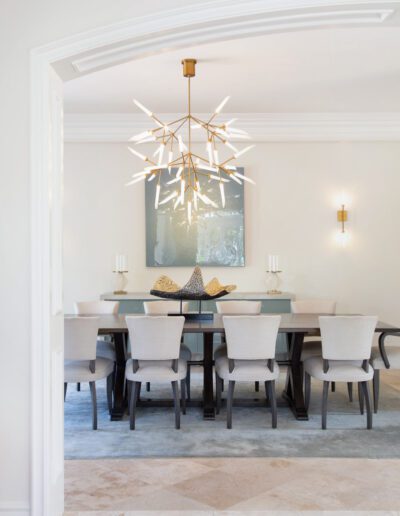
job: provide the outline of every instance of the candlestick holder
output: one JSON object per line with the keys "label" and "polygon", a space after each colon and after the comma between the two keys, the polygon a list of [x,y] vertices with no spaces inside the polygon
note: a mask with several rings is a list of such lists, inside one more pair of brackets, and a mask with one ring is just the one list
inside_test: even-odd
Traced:
{"label": "candlestick holder", "polygon": [[127,279],[125,275],[129,271],[125,270],[121,271],[117,270],[115,270],[112,272],[118,274],[117,279],[117,288],[118,289],[113,292],[114,295],[120,295],[127,294],[127,291],[125,291],[125,288],[127,284]]}
{"label": "candlestick holder", "polygon": [[278,295],[283,293],[279,289],[280,283],[280,279],[279,274],[283,272],[280,270],[267,270],[268,277],[267,278],[267,294],[272,295]]}

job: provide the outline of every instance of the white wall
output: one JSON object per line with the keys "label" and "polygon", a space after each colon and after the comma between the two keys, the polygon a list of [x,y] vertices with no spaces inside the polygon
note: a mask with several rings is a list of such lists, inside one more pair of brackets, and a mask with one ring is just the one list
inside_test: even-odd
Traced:
{"label": "white wall", "polygon": [[0,323],[0,398],[1,414],[0,437],[0,513],[24,514],[29,509],[30,427],[31,418],[29,401],[30,395],[29,357],[31,352],[29,339],[30,325],[29,284],[30,250],[29,151],[29,89],[30,85],[29,51],[34,48],[74,34],[164,9],[188,5],[191,1],[199,4],[199,0],[150,0],[145,2],[128,0],[70,0],[66,2],[62,0],[0,0],[0,60],[2,68],[0,79],[0,167],[2,183],[0,190]]}
{"label": "white wall", "polygon": [[[264,291],[267,253],[279,254],[282,260],[284,289],[302,297],[324,296],[338,300],[338,310],[379,314],[385,320],[400,323],[398,295],[400,291],[400,271],[398,265],[400,253],[400,207],[398,193],[400,189],[400,143],[260,143],[242,159],[247,172],[256,182],[256,187],[246,185],[245,200],[246,247],[246,268],[204,268],[205,278],[217,275],[222,282],[237,283],[239,291]],[[71,312],[73,301],[98,298],[101,293],[113,291],[115,279],[111,273],[116,253],[128,253],[130,268],[128,290],[133,291],[148,291],[157,277],[164,272],[182,284],[188,277],[191,269],[184,268],[158,269],[145,267],[144,184],[126,188],[124,184],[135,170],[140,170],[140,162],[131,155],[124,144],[67,144],[65,149],[65,310]],[[350,197],[348,227],[353,239],[344,250],[333,238],[339,228],[336,219],[337,198],[344,190]]]}

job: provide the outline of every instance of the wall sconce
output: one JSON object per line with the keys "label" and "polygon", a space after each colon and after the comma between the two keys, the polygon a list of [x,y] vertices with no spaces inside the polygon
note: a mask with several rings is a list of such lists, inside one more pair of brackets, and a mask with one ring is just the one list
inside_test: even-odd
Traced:
{"label": "wall sconce", "polygon": [[345,246],[349,239],[349,234],[346,230],[345,228],[345,224],[348,220],[348,212],[345,208],[345,204],[341,204],[341,209],[337,211],[337,219],[341,226],[341,228],[337,235],[337,241],[343,246]]}

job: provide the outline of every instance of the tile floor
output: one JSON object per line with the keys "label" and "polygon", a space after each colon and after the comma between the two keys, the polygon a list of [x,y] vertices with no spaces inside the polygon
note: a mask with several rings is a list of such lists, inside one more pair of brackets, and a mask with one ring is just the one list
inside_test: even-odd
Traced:
{"label": "tile floor", "polygon": [[127,459],[66,461],[65,472],[65,505],[67,511],[121,511],[114,514],[129,511],[204,511],[208,514],[218,511],[239,511],[245,513],[249,511],[319,511],[335,510],[340,511],[400,511],[400,459],[320,459],[220,458],[186,459]]}

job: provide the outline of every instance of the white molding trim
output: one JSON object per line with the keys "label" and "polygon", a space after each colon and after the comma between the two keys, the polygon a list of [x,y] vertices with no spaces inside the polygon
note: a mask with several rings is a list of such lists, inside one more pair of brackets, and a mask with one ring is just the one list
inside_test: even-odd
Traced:
{"label": "white molding trim", "polygon": [[[271,29],[270,17],[284,17],[286,21],[274,30],[286,30],[310,28],[318,26],[310,22],[310,12],[319,13],[320,24],[323,11],[346,11],[347,21],[341,20],[340,25],[349,24],[349,11],[356,10],[361,18],[359,24],[376,26],[387,21],[391,12],[390,24],[396,19],[399,0],[214,0],[172,10],[166,10],[140,18],[134,18],[71,36],[31,50],[30,91],[31,119],[30,124],[31,158],[30,166],[31,236],[30,253],[31,259],[30,284],[31,325],[30,352],[31,380],[31,516],[61,516],[62,510],[51,508],[51,502],[57,497],[59,507],[63,504],[62,493],[50,480],[51,462],[51,453],[48,440],[49,430],[54,422],[49,401],[52,384],[50,352],[53,343],[62,346],[62,342],[51,343],[51,322],[50,318],[51,288],[62,286],[62,277],[51,277],[49,262],[52,245],[49,222],[52,208],[49,190],[52,169],[51,148],[51,113],[48,97],[52,85],[50,70],[53,65],[74,61],[77,66],[87,66],[87,72],[99,63],[78,60],[95,55],[102,56],[104,66],[104,55],[112,49],[121,49],[135,42],[135,57],[144,56],[187,45],[239,38],[249,35],[251,27],[244,22],[252,17],[253,26],[261,33]],[[114,64],[116,59],[133,58],[129,55],[108,55],[107,65]],[[290,14],[306,14],[307,23],[301,23],[298,18],[287,19]],[[325,27],[335,25],[333,17]],[[351,24],[357,23],[353,17]]]}
{"label": "white molding trim", "polygon": [[[221,121],[237,118],[237,126],[249,132],[253,141],[263,142],[306,141],[400,141],[400,113],[247,113],[233,113],[221,115]],[[87,143],[100,142],[110,143],[127,142],[130,137],[154,126],[146,115],[126,114],[65,114],[65,142]],[[183,114],[175,113],[157,115],[165,121],[178,119]],[[194,141],[202,141],[201,132],[193,131],[192,136]],[[200,118],[207,119],[207,114],[200,114]]]}
{"label": "white molding trim", "polygon": [[[395,11],[391,2],[384,2],[371,0],[357,1],[348,0],[337,2],[326,0],[313,0],[300,7],[299,2],[284,0],[225,0],[218,2],[213,2],[212,13],[209,9],[209,4],[192,5],[179,10],[179,21],[175,18],[177,11],[172,11],[172,16],[163,12],[157,13],[146,19],[146,35],[139,31],[130,41],[74,59],[71,64],[75,71],[80,74],[111,66],[121,62],[145,56],[156,46],[167,48],[198,44],[206,42],[294,30],[313,29],[327,27],[378,25],[384,23]],[[177,33],[177,20],[180,26],[190,26],[190,32]]]}

